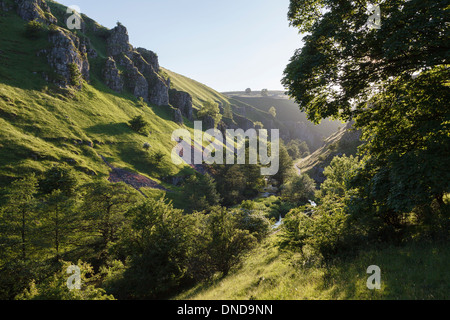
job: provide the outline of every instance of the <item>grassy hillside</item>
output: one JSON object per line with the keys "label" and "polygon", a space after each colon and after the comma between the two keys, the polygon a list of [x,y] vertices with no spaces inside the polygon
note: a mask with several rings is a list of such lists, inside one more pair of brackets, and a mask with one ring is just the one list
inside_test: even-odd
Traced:
{"label": "grassy hillside", "polygon": [[[142,174],[169,188],[174,188],[162,182],[162,178],[192,171],[189,167],[179,167],[172,164],[170,154],[175,143],[171,141],[171,133],[180,126],[173,121],[173,114],[171,108],[142,104],[130,93],[119,94],[109,89],[102,83],[100,63],[106,54],[101,39],[90,39],[100,56],[91,60],[91,79],[89,83],[85,83],[81,91],[59,89],[44,80],[42,73],[52,74],[44,55],[37,56],[37,52],[50,46],[45,32],[37,39],[30,39],[25,36],[25,21],[21,19],[13,12],[7,12],[0,17],[0,26],[9,32],[2,32],[0,36],[0,123],[0,166],[1,186],[5,186],[12,180],[28,172],[41,172],[58,163],[67,163],[76,169],[81,179],[88,180],[92,176],[108,177],[110,169],[100,156],[104,156],[111,165]],[[202,100],[226,100],[218,93],[197,82],[165,70],[171,77],[175,87],[185,90],[191,94],[198,106]],[[141,135],[131,130],[127,123],[136,115],[142,115],[149,123],[150,136]],[[148,163],[147,155],[142,147],[146,141],[151,145],[150,153],[161,152],[167,157],[157,169]],[[50,4],[57,17],[61,6],[54,3]],[[94,22],[86,19],[88,24]]]}
{"label": "grassy hillside", "polygon": [[[450,284],[450,277],[447,271],[447,263],[450,257],[450,248],[444,244],[407,245],[402,247],[392,247],[379,250],[371,249],[355,257],[342,261],[336,261],[326,266],[321,265],[313,261],[305,262],[301,255],[281,251],[276,247],[277,235],[273,235],[262,245],[247,255],[241,267],[226,277],[221,279],[199,285],[179,295],[174,299],[211,300],[317,300],[379,300],[386,299],[390,300],[405,299],[425,300],[432,299],[446,299]],[[382,290],[369,290],[366,285],[369,275],[365,273],[370,265],[378,265],[381,269]]]}
{"label": "grassy hillside", "polygon": [[305,173],[312,177],[316,182],[321,183],[324,181],[323,169],[330,164],[334,157],[345,155],[349,156],[358,154],[357,153],[358,148],[361,144],[359,131],[350,131],[351,127],[348,125],[344,128],[342,128],[337,132],[333,134],[324,141],[324,145],[309,156],[302,159],[296,164],[301,173]]}

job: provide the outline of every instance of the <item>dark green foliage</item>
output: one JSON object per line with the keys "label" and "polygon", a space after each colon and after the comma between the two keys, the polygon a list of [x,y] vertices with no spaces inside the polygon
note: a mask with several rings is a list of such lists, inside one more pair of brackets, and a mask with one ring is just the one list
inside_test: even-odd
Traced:
{"label": "dark green foliage", "polygon": [[[355,121],[355,128],[362,130],[364,164],[356,172],[350,183],[341,181],[335,186],[327,185],[325,189],[334,190],[333,194],[353,193],[351,201],[346,204],[354,223],[358,225],[362,233],[370,239],[403,241],[408,238],[406,230],[420,221],[414,220],[412,212],[432,212],[443,219],[438,225],[446,225],[448,208],[443,196],[450,192],[449,158],[449,129],[450,111],[448,103],[450,97],[448,61],[449,26],[446,19],[449,4],[445,1],[406,0],[383,2],[380,6],[382,14],[381,29],[370,29],[364,26],[369,18],[366,12],[368,1],[357,2],[292,0],[289,14],[290,22],[306,34],[304,47],[297,51],[285,71],[284,83],[289,89],[289,93],[301,106],[311,120],[317,122],[329,117]],[[423,230],[430,230],[418,225]],[[347,180],[348,176],[340,175]]]}
{"label": "dark green foliage", "polygon": [[219,123],[222,117],[219,106],[216,102],[210,101],[205,101],[202,106],[202,108],[198,111],[197,116],[199,119],[203,119],[208,116],[209,116],[214,119],[215,123]]}
{"label": "dark green foliage", "polygon": [[87,224],[85,228],[89,235],[92,243],[96,248],[97,255],[95,259],[101,262],[105,262],[112,254],[110,251],[111,247],[115,245],[119,239],[120,233],[127,224],[127,220],[125,214],[129,207],[138,201],[140,197],[137,191],[122,183],[111,184],[106,181],[101,181],[84,185],[83,190],[84,195],[83,197],[84,203],[82,208],[84,219]]}
{"label": "dark green foliage", "polygon": [[81,225],[81,216],[79,210],[77,210],[74,199],[72,199],[60,190],[58,189],[45,197],[40,205],[40,228],[39,233],[41,237],[40,241],[47,247],[51,248],[51,253],[55,256],[56,260],[60,260],[65,251],[73,249],[79,235],[78,231]]}
{"label": "dark green foliage", "polygon": [[121,278],[111,284],[111,289],[117,297],[130,299],[155,298],[164,293],[173,287],[179,285],[181,279],[185,276],[187,261],[192,250],[195,224],[191,221],[193,217],[185,216],[181,210],[174,209],[171,204],[167,204],[163,199],[157,200],[150,199],[128,211],[127,216],[131,221],[130,232],[123,240],[128,244],[132,259],[130,267],[124,272]]}
{"label": "dark green foliage", "polygon": [[72,86],[79,87],[82,83],[82,77],[81,73],[77,64],[72,63],[68,65],[70,74],[70,83]]}
{"label": "dark green foliage", "polygon": [[277,186],[280,186],[286,183],[287,180],[293,175],[294,167],[294,163],[287,150],[286,146],[280,140],[279,157],[279,171],[274,175],[271,177],[277,182]]}
{"label": "dark green foliage", "polygon": [[308,156],[310,154],[310,150],[306,142],[305,141],[295,140],[291,140],[286,144],[286,148],[288,152],[290,157],[295,160],[304,157]]}
{"label": "dark green foliage", "polygon": [[33,174],[22,179],[14,181],[8,189],[7,202],[0,212],[0,218],[1,242],[6,246],[1,252],[0,259],[20,259],[25,262],[34,250],[32,250],[36,235],[36,225],[35,221],[37,217],[36,206],[37,180]]}
{"label": "dark green foliage", "polygon": [[240,203],[246,199],[253,198],[258,195],[260,189],[264,182],[260,169],[259,165],[218,165],[213,167],[213,175],[217,184],[217,189],[222,199],[222,204],[225,206],[232,206]]}
{"label": "dark green foliage", "polygon": [[211,240],[207,248],[214,269],[225,275],[227,275],[232,267],[239,262],[242,253],[252,248],[255,244],[256,240],[254,236],[250,234],[249,230],[240,230],[237,218],[225,208],[216,207],[208,217],[208,224],[207,230],[210,234]]}
{"label": "dark green foliage", "polygon": [[191,212],[196,211],[206,211],[208,212],[211,208],[220,204],[220,197],[216,189],[216,184],[213,178],[208,174],[203,175],[199,174],[196,174],[189,177],[186,181],[184,185],[184,196],[188,202],[188,206],[186,209]]}
{"label": "dark green foliage", "polygon": [[48,195],[54,191],[59,190],[66,196],[71,196],[74,194],[78,184],[78,181],[74,171],[66,165],[59,165],[53,167],[45,172],[43,176],[39,181],[39,189],[43,194]]}
{"label": "dark green foliage", "polygon": [[43,36],[45,28],[44,24],[34,20],[27,22],[25,29],[25,36],[31,39],[36,39],[42,36]]}
{"label": "dark green foliage", "polygon": [[129,122],[130,127],[135,131],[139,133],[147,136],[148,134],[148,127],[149,125],[142,115],[140,115],[135,117],[131,120]]}
{"label": "dark green foliage", "polygon": [[313,179],[306,175],[292,177],[286,184],[282,186],[281,191],[282,198],[286,201],[290,202],[297,205],[302,205],[308,202],[308,200],[313,200],[315,196],[316,189],[316,185]]}

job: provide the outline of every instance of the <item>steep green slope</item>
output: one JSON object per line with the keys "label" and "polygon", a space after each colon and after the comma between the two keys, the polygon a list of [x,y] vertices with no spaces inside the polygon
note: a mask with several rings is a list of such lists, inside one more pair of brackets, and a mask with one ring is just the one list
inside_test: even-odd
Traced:
{"label": "steep green slope", "polygon": [[325,177],[323,174],[324,169],[330,164],[334,157],[344,155],[348,156],[357,154],[358,147],[363,143],[360,140],[361,132],[353,130],[350,123],[344,128],[342,128],[337,132],[328,137],[324,142],[323,146],[307,157],[300,160],[296,165],[302,174],[307,174],[319,184],[324,183]]}
{"label": "steep green slope", "polygon": [[[162,178],[193,170],[189,167],[178,167],[171,162],[170,155],[175,143],[171,141],[171,133],[180,126],[174,122],[172,110],[168,107],[142,104],[130,93],[119,94],[109,89],[102,83],[100,65],[97,60],[103,58],[105,54],[101,39],[89,38],[99,55],[96,59],[91,59],[91,79],[89,83],[85,82],[81,90],[62,90],[44,80],[42,73],[52,74],[44,55],[37,56],[37,52],[49,47],[45,30],[38,39],[29,39],[24,33],[26,23],[11,10],[0,15],[0,25],[4,31],[0,36],[0,126],[0,186],[8,185],[10,181],[29,172],[41,172],[58,163],[67,163],[76,169],[81,179],[88,180],[92,176],[108,177],[110,169],[100,156],[102,156],[113,166],[127,169],[149,177],[167,188],[175,188],[162,182]],[[195,101],[224,99],[219,93],[199,83],[167,71],[173,79],[174,86],[182,88],[191,93]],[[127,123],[136,115],[142,115],[149,124],[150,135],[146,137],[131,130]],[[165,159],[157,168],[149,162],[148,155],[159,151],[165,155]],[[61,5],[49,3],[57,16]],[[144,152],[142,145],[147,142],[152,146],[149,152]],[[89,23],[95,23],[90,20],[85,20]]]}
{"label": "steep green slope", "polygon": [[[371,249],[355,257],[330,263],[325,267],[311,260],[307,262],[301,255],[280,251],[276,245],[277,235],[274,235],[263,244],[248,254],[241,267],[230,273],[227,277],[198,285],[174,298],[178,300],[311,300],[382,300],[410,299],[415,300],[446,299],[450,280],[447,270],[447,262],[450,257],[450,248],[444,244],[438,245],[423,244],[423,245],[412,244],[401,247],[392,247],[379,250]],[[369,276],[366,272],[370,265],[376,265],[380,267],[382,272],[382,285],[381,290],[369,290],[366,285]]]}
{"label": "steep green slope", "polygon": [[223,105],[229,104],[228,98],[216,91],[194,80],[184,76],[176,73],[164,68],[161,68],[161,74],[166,78],[170,78],[171,82],[171,87],[180,91],[184,91],[190,93],[193,99],[193,105],[196,109],[200,109],[205,101],[212,101],[219,102]]}

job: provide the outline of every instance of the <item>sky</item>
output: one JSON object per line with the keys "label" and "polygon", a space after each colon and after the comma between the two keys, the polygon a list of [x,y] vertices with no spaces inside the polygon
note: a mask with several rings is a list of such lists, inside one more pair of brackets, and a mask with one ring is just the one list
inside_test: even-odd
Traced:
{"label": "sky", "polygon": [[56,0],[66,6],[77,5],[82,12],[105,27],[113,28],[119,20],[128,30],[131,44],[135,47],[141,47],[157,52],[161,66],[170,70],[198,81],[220,92],[233,91],[243,91],[247,88],[257,91],[266,88],[270,90],[284,90],[281,82],[283,71],[296,50],[302,46],[302,38],[297,29],[290,27],[287,18],[289,0],[146,0]]}

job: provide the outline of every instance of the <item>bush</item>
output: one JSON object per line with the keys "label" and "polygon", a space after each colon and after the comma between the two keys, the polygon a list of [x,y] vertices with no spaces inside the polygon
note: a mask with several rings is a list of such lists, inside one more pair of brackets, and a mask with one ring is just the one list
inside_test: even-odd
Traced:
{"label": "bush", "polygon": [[149,125],[149,123],[144,119],[142,115],[140,115],[133,118],[133,119],[129,121],[129,124],[132,129],[138,133],[145,135],[148,135],[148,131],[147,129]]}
{"label": "bush", "polygon": [[67,281],[69,276],[66,272],[71,264],[72,263],[65,262],[59,272],[41,282],[37,283],[32,281],[28,289],[15,298],[19,300],[114,300],[114,297],[106,294],[105,290],[95,287],[94,283],[98,280],[94,273],[93,269],[89,264],[81,262],[77,263],[80,269],[81,289],[68,290]]}
{"label": "bush", "polygon": [[25,29],[25,33],[26,37],[33,39],[37,39],[38,38],[42,35],[45,28],[44,24],[41,23],[35,20],[34,20],[27,22]]}
{"label": "bush", "polygon": [[70,84],[73,86],[80,86],[82,82],[82,76],[80,71],[78,67],[75,63],[72,63],[68,65],[70,74]]}
{"label": "bush", "polygon": [[307,246],[313,250],[314,254],[323,257],[326,261],[345,251],[351,247],[356,248],[357,234],[352,232],[349,222],[350,216],[345,210],[345,205],[342,199],[328,197],[323,200],[322,205],[312,210],[313,214],[310,216],[306,213],[311,211],[310,206],[306,206],[295,209],[289,213],[284,221],[282,239],[280,243],[281,248],[302,252],[303,248]]}

